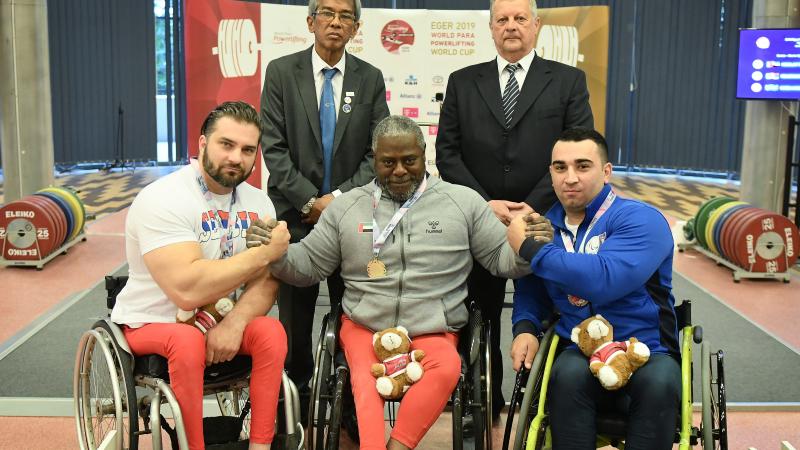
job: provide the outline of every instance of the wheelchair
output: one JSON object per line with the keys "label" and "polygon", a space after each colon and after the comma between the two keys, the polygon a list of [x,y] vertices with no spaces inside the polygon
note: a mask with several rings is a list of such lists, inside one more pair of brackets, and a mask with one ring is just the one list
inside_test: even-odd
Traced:
{"label": "wheelchair", "polygon": [[[107,318],[98,320],[82,336],[78,347],[73,378],[75,416],[79,443],[82,450],[137,450],[140,435],[151,434],[153,450],[162,449],[162,428],[169,435],[172,450],[189,449],[180,409],[170,385],[166,358],[159,355],[133,356],[120,327]],[[207,367],[204,376],[204,395],[215,395],[221,416],[204,418],[204,431],[207,449],[247,449],[250,423],[249,381],[251,365],[250,356],[238,355],[233,360]],[[299,418],[299,397],[297,389],[284,372],[279,398],[278,419],[273,448],[298,449],[303,446],[303,428]],[[127,276],[117,277],[106,276],[107,308],[112,310],[117,296],[127,281]],[[161,415],[161,404],[168,404],[172,412],[174,428]]]}
{"label": "wheelchair", "polygon": [[[491,388],[490,353],[490,328],[484,324],[480,311],[474,303],[469,306],[469,320],[467,325],[460,333],[458,349],[461,357],[461,375],[451,397],[453,449],[462,450],[466,440],[475,450],[491,450],[492,409],[490,392]],[[339,306],[324,316],[315,355],[315,364],[311,382],[311,400],[309,406],[309,429],[306,441],[308,450],[338,450],[343,414],[343,406],[346,395],[349,391],[349,369],[342,350],[338,344],[338,334],[341,323],[341,310]],[[388,401],[389,423],[394,426],[394,412],[398,402]]]}
{"label": "wheelchair", "polygon": [[[702,328],[691,323],[691,301],[685,300],[675,308],[678,328],[680,332],[682,396],[674,440],[680,450],[685,450],[700,444],[704,450],[727,450],[727,432],[726,399],[724,376],[724,352],[720,350],[711,353],[709,342],[703,340]],[[519,417],[512,448],[516,450],[525,449],[548,449],[552,447],[548,416],[547,395],[549,375],[559,347],[559,336],[554,333],[554,326],[550,326],[545,333],[529,372],[522,370],[518,373],[512,396],[502,450],[508,449],[512,421],[515,410],[519,406]],[[623,415],[611,413],[600,413],[596,419],[598,448],[609,445],[623,450],[626,433],[626,419]],[[701,420],[698,426],[692,425],[693,383],[693,344],[700,344]]]}

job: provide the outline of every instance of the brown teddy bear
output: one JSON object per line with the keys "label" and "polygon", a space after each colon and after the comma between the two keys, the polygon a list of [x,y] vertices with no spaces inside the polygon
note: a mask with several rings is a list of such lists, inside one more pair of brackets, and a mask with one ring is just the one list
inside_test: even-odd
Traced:
{"label": "brown teddy bear", "polygon": [[227,297],[223,297],[217,301],[206,305],[194,311],[179,310],[176,316],[176,322],[195,326],[200,329],[203,333],[207,333],[210,329],[223,319],[235,306],[235,302],[231,299]]}
{"label": "brown teddy bear", "polygon": [[382,398],[389,400],[397,400],[401,399],[410,386],[422,377],[423,369],[420,361],[426,356],[422,350],[415,350],[410,352],[411,339],[409,338],[407,329],[401,326],[378,331],[373,336],[373,347],[376,355],[383,363],[374,363],[371,368],[372,375],[376,377],[376,388]]}
{"label": "brown teddy bear", "polygon": [[622,342],[613,342],[613,326],[599,314],[588,318],[572,329],[571,339],[589,360],[590,370],[599,380],[602,386],[609,390],[616,390],[625,386],[635,370],[645,364],[649,358],[650,351],[646,344],[640,342],[634,337]]}

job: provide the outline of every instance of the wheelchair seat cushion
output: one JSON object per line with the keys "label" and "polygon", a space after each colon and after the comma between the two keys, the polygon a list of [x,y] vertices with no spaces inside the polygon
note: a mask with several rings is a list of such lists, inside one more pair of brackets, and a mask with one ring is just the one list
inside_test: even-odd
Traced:
{"label": "wheelchair seat cushion", "polygon": [[[237,355],[231,361],[215,364],[206,368],[204,375],[204,384],[216,383],[243,378],[247,376],[251,369],[252,362],[250,356],[246,355]],[[166,358],[160,355],[155,354],[136,356],[135,361],[134,374],[148,376],[154,378],[160,378],[169,383],[168,363]]]}

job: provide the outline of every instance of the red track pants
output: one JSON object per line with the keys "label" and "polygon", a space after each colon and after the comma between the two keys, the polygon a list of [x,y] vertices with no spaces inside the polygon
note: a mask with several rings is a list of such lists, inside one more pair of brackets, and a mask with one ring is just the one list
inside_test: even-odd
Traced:
{"label": "red track pants", "polygon": [[[123,328],[128,344],[135,355],[158,354],[168,358],[170,383],[180,407],[184,422],[190,450],[201,450],[205,448],[202,425],[203,379],[206,352],[205,335],[196,327],[183,324],[165,323],[151,323],[138,328]],[[239,353],[252,356],[252,366],[250,389],[252,416],[250,441],[256,443],[271,443],[274,435],[278,395],[287,347],[286,333],[279,321],[270,317],[257,317],[250,322],[245,329]]]}
{"label": "red track pants", "polygon": [[[456,347],[458,338],[453,332],[418,336],[413,338],[411,348],[423,350],[426,354],[422,362],[424,373],[421,379],[410,387],[401,402],[394,428],[391,433],[392,438],[409,447],[414,448],[441,414],[459,379],[461,363]],[[386,442],[384,432],[384,401],[379,395],[376,388],[376,380],[370,372],[371,364],[378,362],[373,349],[373,332],[357,324],[343,315],[341,328],[339,336],[350,368],[351,384],[355,402],[361,449],[386,449]]]}

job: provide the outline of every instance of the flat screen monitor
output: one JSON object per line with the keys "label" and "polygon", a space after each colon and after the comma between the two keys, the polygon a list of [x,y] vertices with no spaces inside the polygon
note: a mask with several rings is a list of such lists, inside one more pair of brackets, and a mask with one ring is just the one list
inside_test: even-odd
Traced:
{"label": "flat screen monitor", "polygon": [[787,100],[794,101],[800,99],[800,29],[740,29],[737,80],[737,98],[748,99],[779,100]]}

